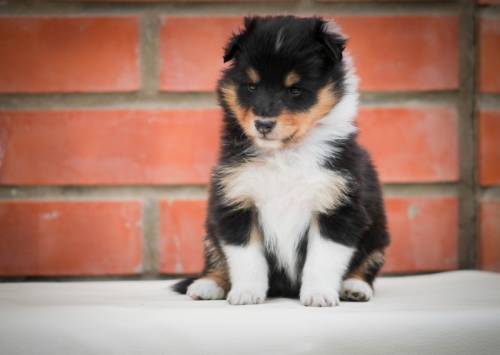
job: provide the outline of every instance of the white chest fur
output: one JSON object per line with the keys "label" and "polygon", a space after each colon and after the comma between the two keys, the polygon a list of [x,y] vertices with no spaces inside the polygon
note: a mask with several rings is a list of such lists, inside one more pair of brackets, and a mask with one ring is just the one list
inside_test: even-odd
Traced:
{"label": "white chest fur", "polygon": [[346,187],[346,180],[338,174],[321,166],[314,160],[290,151],[283,151],[256,161],[250,162],[230,171],[226,176],[224,190],[226,196],[229,200],[246,205],[250,203],[257,208],[260,224],[262,228],[265,247],[270,253],[274,254],[280,266],[285,269],[291,280],[296,280],[297,273],[296,264],[297,248],[315,213],[322,212],[335,207],[342,201]]}

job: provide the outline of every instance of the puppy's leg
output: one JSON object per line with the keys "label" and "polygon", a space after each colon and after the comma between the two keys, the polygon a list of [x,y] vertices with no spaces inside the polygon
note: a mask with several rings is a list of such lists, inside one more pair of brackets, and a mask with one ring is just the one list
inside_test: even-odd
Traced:
{"label": "puppy's leg", "polygon": [[227,269],[227,264],[222,251],[216,242],[209,236],[207,236],[204,241],[205,255],[205,270],[203,276],[192,283],[187,289],[186,294],[196,300],[215,300],[224,298],[229,288],[229,277]]}
{"label": "puppy's leg", "polygon": [[377,274],[383,265],[384,263],[384,253],[382,249],[376,249],[363,257],[361,259],[347,274],[342,284],[341,295],[342,300],[351,301],[369,301],[373,295],[373,282]]}
{"label": "puppy's leg", "polygon": [[306,306],[329,307],[338,305],[339,301],[339,290],[341,281],[351,259],[354,249],[321,235],[317,220],[310,227],[308,238],[308,247],[306,259],[302,274],[302,283],[300,291],[300,300],[302,304]]}
{"label": "puppy's leg", "polygon": [[231,289],[228,294],[227,299],[230,304],[236,305],[255,304],[264,302],[268,288],[268,265],[264,253],[262,243],[260,238],[251,237],[247,244],[239,246],[235,245],[224,245],[223,249],[227,259],[231,283]]}

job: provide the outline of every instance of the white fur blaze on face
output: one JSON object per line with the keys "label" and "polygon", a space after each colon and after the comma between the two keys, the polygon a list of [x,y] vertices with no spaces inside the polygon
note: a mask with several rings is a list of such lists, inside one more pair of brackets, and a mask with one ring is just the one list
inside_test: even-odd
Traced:
{"label": "white fur blaze on face", "polygon": [[268,285],[268,266],[263,251],[262,246],[259,242],[251,240],[248,245],[244,246],[224,245],[223,249],[227,259],[229,270],[231,285],[231,289],[227,297],[227,301],[231,304],[236,305],[257,304],[265,301]]}
{"label": "white fur blaze on face", "polygon": [[209,278],[201,278],[196,280],[188,287],[187,291],[187,295],[196,300],[219,300],[224,298],[225,291],[213,280]]}
{"label": "white fur blaze on face", "polygon": [[369,301],[373,296],[373,290],[371,286],[365,281],[355,278],[351,278],[344,280],[342,284],[341,295],[342,300],[353,301]]}
{"label": "white fur blaze on face", "polygon": [[303,305],[321,307],[338,305],[339,301],[339,292],[341,280],[347,268],[353,253],[354,249],[329,240],[321,236],[317,222],[314,222],[311,226],[308,237],[308,247],[306,259],[302,275],[302,283],[300,291],[300,300]]}

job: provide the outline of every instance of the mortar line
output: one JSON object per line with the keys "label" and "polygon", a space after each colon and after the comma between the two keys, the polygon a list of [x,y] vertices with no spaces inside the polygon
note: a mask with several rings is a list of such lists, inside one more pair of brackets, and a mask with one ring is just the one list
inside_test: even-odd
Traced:
{"label": "mortar line", "polygon": [[[208,196],[208,189],[207,185],[181,185],[159,186],[151,186],[145,185],[129,186],[34,186],[0,185],[0,200],[6,201],[23,200],[33,200],[46,201],[50,200],[73,201],[79,201],[118,200],[122,201],[133,200],[151,199],[172,201],[181,199],[186,200],[206,199]],[[458,193],[458,184],[454,182],[432,182],[430,183],[389,183],[383,184],[384,193],[388,196],[456,196]]]}
{"label": "mortar line", "polygon": [[477,94],[477,107],[479,110],[486,111],[496,111],[500,110],[500,95],[496,94],[488,93]]}
{"label": "mortar line", "polygon": [[460,174],[459,197],[460,201],[459,214],[459,231],[458,242],[459,268],[464,269],[477,268],[477,245],[478,239],[477,216],[477,185],[476,178],[477,156],[477,121],[475,115],[475,85],[476,39],[476,10],[474,1],[466,0],[460,0],[460,27],[459,60],[460,64],[459,81],[460,86],[458,107],[459,115],[458,135],[459,139],[459,162]]}
{"label": "mortar line", "polygon": [[128,200],[149,199],[176,200],[180,199],[187,200],[206,199],[208,194],[208,190],[206,185],[182,185],[160,186],[149,186],[145,185],[137,186],[13,186],[15,185],[8,186],[4,185],[0,187],[0,200],[39,200],[43,201],[52,200],[73,201],[77,200],[82,201],[90,200],[94,201],[103,200],[120,200],[124,201]]}
{"label": "mortar line", "polygon": [[[145,80],[143,91],[135,93],[71,93],[49,94],[0,94],[0,110],[32,110],[39,109],[54,110],[77,109],[165,109],[214,108],[218,107],[214,92],[158,92],[158,83],[156,79],[151,80],[152,72],[159,70],[149,68],[144,70],[150,79]],[[458,91],[432,92],[434,91],[418,92],[361,92],[361,105],[365,107],[403,107],[456,106],[458,99]]]}
{"label": "mortar line", "polygon": [[154,92],[156,84],[149,82],[145,92],[127,93],[70,93],[48,94],[6,94],[0,95],[0,110],[19,110],[42,109],[53,110],[76,109],[162,109],[191,108],[213,108],[217,106],[214,93],[180,93]]}
{"label": "mortar line", "polygon": [[488,200],[500,201],[500,186],[485,186],[480,188],[480,192],[479,192],[481,200],[481,201]]}
{"label": "mortar line", "polygon": [[478,9],[477,10],[477,15],[482,18],[489,18],[487,17],[494,18],[498,18],[499,15],[500,17],[500,5],[498,4],[490,4],[486,5],[479,5]]}
{"label": "mortar line", "polygon": [[142,273],[151,276],[155,276],[159,272],[160,237],[160,208],[158,199],[147,198],[144,203],[142,224],[143,223],[142,255],[143,259]]}
{"label": "mortar line", "polygon": [[155,96],[159,89],[160,65],[160,18],[151,12],[149,11],[140,16],[139,43],[139,61],[141,77],[141,90],[138,95],[151,96]]}
{"label": "mortar line", "polygon": [[382,185],[384,197],[420,197],[424,198],[433,197],[458,197],[458,184],[453,182],[436,182],[434,183],[418,183],[398,184],[390,183]]}

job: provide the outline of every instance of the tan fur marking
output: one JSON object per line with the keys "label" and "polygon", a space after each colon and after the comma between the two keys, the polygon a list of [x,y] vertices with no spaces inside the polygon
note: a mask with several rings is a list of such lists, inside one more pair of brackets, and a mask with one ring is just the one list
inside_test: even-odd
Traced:
{"label": "tan fur marking", "polygon": [[319,91],[317,103],[306,112],[300,113],[296,113],[284,112],[278,119],[278,126],[284,125],[291,134],[285,135],[287,137],[293,134],[293,137],[286,143],[293,143],[301,140],[311,128],[333,108],[336,103],[336,99],[331,89],[331,85],[327,85]]}
{"label": "tan fur marking", "polygon": [[230,284],[229,277],[227,271],[226,269],[224,273],[213,272],[207,273],[205,277],[208,278],[212,279],[217,285],[223,289],[226,294],[229,290],[230,288]]}
{"label": "tan fur marking", "polygon": [[300,81],[300,77],[296,72],[292,71],[286,76],[285,81],[285,85],[286,87],[290,87],[292,86]]}
{"label": "tan fur marking", "polygon": [[211,239],[205,238],[204,242],[206,263],[206,268],[204,277],[212,279],[213,281],[227,293],[230,289],[230,285],[228,268],[226,259],[221,249],[214,244]]}
{"label": "tan fur marking", "polygon": [[260,77],[256,70],[254,68],[250,67],[247,70],[247,74],[249,77],[250,81],[254,84],[258,83],[260,81]]}
{"label": "tan fur marking", "polygon": [[346,279],[350,278],[354,278],[359,279],[365,281],[366,277],[365,275],[370,272],[370,268],[383,265],[385,260],[384,254],[381,250],[376,250],[371,252],[356,269],[352,271],[345,277]]}
{"label": "tan fur marking", "polygon": [[263,240],[262,236],[256,222],[256,217],[255,212],[254,215],[251,217],[253,218],[252,227],[250,233],[249,243],[257,243],[262,244]]}
{"label": "tan fur marking", "polygon": [[245,132],[249,137],[253,137],[252,131],[253,119],[244,108],[239,105],[236,88],[234,84],[229,84],[221,87],[222,97],[224,101],[232,112]]}

